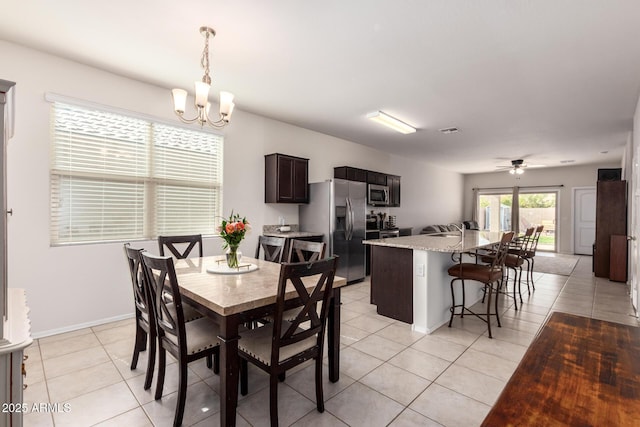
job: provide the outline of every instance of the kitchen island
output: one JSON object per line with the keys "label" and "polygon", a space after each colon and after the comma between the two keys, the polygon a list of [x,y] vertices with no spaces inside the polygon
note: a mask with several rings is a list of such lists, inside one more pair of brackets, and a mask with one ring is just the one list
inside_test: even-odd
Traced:
{"label": "kitchen island", "polygon": [[[428,334],[449,321],[451,304],[450,279],[446,270],[459,259],[459,255],[499,243],[502,233],[494,232],[464,230],[464,236],[459,232],[440,233],[417,235],[388,239],[366,240],[365,244],[371,245],[371,303],[377,305],[377,312],[382,315],[411,324],[414,331]],[[482,298],[481,285],[479,282],[477,292],[467,290],[467,304],[471,305]]]}
{"label": "kitchen island", "polygon": [[[289,231],[280,231],[280,228],[285,227],[280,225],[263,225],[263,235],[269,237],[278,237],[286,239],[283,249],[283,260],[287,259],[290,245],[292,239],[316,242],[322,242],[324,235],[322,232],[300,231],[298,224],[295,224],[287,226]],[[295,261],[299,261],[296,258]]]}

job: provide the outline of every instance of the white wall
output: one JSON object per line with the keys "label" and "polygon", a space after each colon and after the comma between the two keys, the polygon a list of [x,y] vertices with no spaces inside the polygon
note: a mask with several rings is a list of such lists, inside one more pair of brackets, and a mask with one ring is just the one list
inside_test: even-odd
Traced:
{"label": "white wall", "polygon": [[389,208],[387,213],[398,216],[398,227],[413,227],[413,233],[418,234],[423,227],[433,224],[447,224],[464,220],[463,209],[463,194],[462,190],[464,181],[463,175],[446,171],[430,165],[411,161],[398,156],[391,156],[390,173],[401,175],[401,208]]}
{"label": "white wall", "polygon": [[575,187],[596,186],[597,180],[597,168],[621,168],[620,164],[607,163],[590,165],[532,169],[528,169],[517,179],[505,171],[490,173],[464,175],[464,213],[467,218],[471,218],[473,206],[473,188],[480,188],[541,186],[564,185],[559,191],[559,216],[557,220],[559,227],[557,227],[558,239],[558,253],[572,253],[572,238],[573,232],[572,209],[572,189]]}
{"label": "white wall", "polygon": [[[0,40],[1,78],[17,82],[15,135],[8,146],[8,205],[15,213],[9,220],[9,286],[26,288],[31,313],[32,331],[36,337],[132,315],[132,301],[130,285],[121,243],[49,247],[49,104],[43,98],[47,91],[174,121],[169,90],[119,76]],[[223,209],[227,216],[232,209],[248,218],[255,229],[240,247],[245,253],[252,255],[263,224],[275,224],[283,214],[289,223],[297,223],[298,205],[264,205],[264,154],[278,152],[309,158],[311,183],[333,177],[333,167],[348,165],[402,176],[402,207],[389,209],[389,213],[398,215],[398,225],[418,229],[433,222],[449,222],[462,219],[462,176],[432,166],[380,152],[357,144],[251,114],[242,111],[242,100],[238,98],[232,124],[223,130],[225,136]],[[205,254],[221,254],[219,238],[205,238]],[[156,241],[135,243],[153,252],[157,251]]]}

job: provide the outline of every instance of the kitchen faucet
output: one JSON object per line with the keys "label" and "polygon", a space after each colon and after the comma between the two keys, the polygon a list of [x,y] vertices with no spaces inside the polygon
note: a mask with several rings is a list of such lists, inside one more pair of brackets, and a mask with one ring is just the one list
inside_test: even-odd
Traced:
{"label": "kitchen faucet", "polygon": [[450,226],[452,226],[458,230],[461,234],[461,240],[463,243],[464,245],[464,232],[465,228],[463,223],[460,225],[459,225],[455,223],[451,223]]}

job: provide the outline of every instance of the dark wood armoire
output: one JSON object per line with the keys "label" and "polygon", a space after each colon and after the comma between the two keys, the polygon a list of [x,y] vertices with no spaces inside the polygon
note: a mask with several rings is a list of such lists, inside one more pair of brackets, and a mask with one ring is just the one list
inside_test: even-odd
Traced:
{"label": "dark wood armoire", "polygon": [[[596,217],[596,238],[594,250],[594,273],[596,277],[612,278],[611,272],[626,271],[627,257],[626,243],[627,225],[627,182],[623,180],[616,181],[597,181]],[[625,236],[624,247],[614,247],[612,256],[612,236]],[[621,239],[614,237],[613,241],[615,246]],[[616,274],[616,280],[620,280],[620,275]],[[626,280],[626,273],[623,278]]]}

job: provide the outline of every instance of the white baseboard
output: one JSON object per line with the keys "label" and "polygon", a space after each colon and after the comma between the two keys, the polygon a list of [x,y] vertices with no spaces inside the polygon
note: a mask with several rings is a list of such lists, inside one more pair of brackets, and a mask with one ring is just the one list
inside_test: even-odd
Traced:
{"label": "white baseboard", "polygon": [[131,314],[126,314],[98,320],[79,324],[72,325],[61,328],[43,331],[32,334],[33,339],[37,339],[59,334],[73,331],[104,324],[127,319],[135,317],[133,313],[129,313]]}

